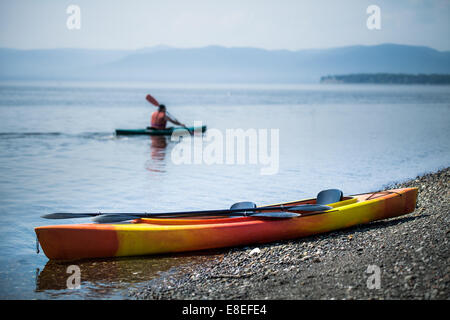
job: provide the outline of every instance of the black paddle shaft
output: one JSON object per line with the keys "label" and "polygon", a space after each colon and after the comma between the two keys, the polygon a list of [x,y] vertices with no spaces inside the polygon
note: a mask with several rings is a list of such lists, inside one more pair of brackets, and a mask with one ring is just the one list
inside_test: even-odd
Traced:
{"label": "black paddle shaft", "polygon": [[208,210],[200,211],[171,212],[165,213],[100,213],[102,212],[94,213],[54,213],[41,216],[48,219],[67,219],[76,218],[93,217],[101,215],[113,215],[132,216],[142,218],[173,217],[194,216],[217,215],[229,215],[235,213],[242,213],[245,217],[247,212],[278,210],[287,211],[323,211],[331,209],[332,207],[323,205],[308,204],[292,206],[277,206],[261,207],[241,209]]}

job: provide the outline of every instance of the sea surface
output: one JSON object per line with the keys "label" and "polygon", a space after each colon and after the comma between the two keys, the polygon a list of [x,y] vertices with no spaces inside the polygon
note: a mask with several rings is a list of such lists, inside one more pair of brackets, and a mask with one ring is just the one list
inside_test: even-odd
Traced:
{"label": "sea surface", "polygon": [[[169,84],[104,82],[0,82],[0,299],[125,299],[129,289],[142,287],[149,280],[188,262],[201,263],[216,253],[112,259],[101,259],[75,263],[81,268],[81,285],[79,289],[67,289],[67,264],[51,263],[42,252],[36,253],[35,227],[62,223],[57,220],[41,219],[41,215],[53,212],[154,212],[205,209],[224,209],[239,201],[251,201],[263,205],[315,196],[321,189],[338,188],[349,194],[380,190],[388,184],[409,179],[450,165],[450,86],[352,85]],[[222,141],[225,154],[227,129],[241,129],[246,132],[258,132],[257,139],[268,144],[266,155],[271,155],[276,167],[271,174],[261,174],[267,164],[258,156],[256,163],[250,163],[250,155],[245,155],[243,164],[236,161],[208,164],[203,161],[179,164],[176,159],[182,146],[187,151],[194,144],[197,151]],[[171,114],[188,125],[200,121],[209,127],[205,135],[187,136],[179,141],[145,136],[115,136],[115,128],[145,128],[155,108],[145,100],[147,92],[166,105]],[[249,142],[246,150],[250,153],[260,149]],[[70,219],[63,222],[72,223],[90,221]]]}

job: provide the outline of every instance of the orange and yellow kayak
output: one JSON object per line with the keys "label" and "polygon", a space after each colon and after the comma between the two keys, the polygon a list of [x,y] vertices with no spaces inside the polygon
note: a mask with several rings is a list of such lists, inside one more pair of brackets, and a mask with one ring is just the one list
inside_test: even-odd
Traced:
{"label": "orange and yellow kayak", "polygon": [[[168,219],[136,219],[132,223],[114,224],[97,224],[93,223],[81,224],[44,226],[35,228],[38,240],[48,258],[58,260],[72,260],[88,258],[131,256],[181,252],[263,243],[298,238],[345,228],[378,220],[403,215],[414,211],[418,192],[417,188],[404,188],[343,197],[342,201],[329,204],[332,209],[315,214],[283,219],[256,217],[222,217],[210,218],[194,217],[187,219],[172,218]],[[275,205],[289,205],[314,204],[316,200],[312,198]]]}

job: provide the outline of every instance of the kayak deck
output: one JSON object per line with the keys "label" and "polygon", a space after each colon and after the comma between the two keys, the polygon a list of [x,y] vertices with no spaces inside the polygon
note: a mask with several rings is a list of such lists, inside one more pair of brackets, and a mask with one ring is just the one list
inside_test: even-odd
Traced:
{"label": "kayak deck", "polygon": [[195,133],[202,133],[206,131],[207,127],[205,126],[201,126],[196,127],[192,126],[193,127],[172,127],[164,129],[153,129],[149,128],[143,129],[116,129],[116,135],[153,135],[157,136],[166,135],[171,135],[175,132],[180,133],[184,133],[189,134],[190,132]]}
{"label": "kayak deck", "polygon": [[[351,196],[330,205],[332,209],[315,214],[285,219],[254,217],[209,218],[193,217],[189,219],[138,219],[130,224],[80,224],[39,227],[35,229],[39,241],[47,257],[56,260],[71,260],[89,258],[144,255],[192,251],[270,242],[298,238],[345,228],[377,220],[389,218],[409,213],[414,211],[417,197],[417,188],[405,188]],[[282,205],[295,205],[315,203],[315,198],[284,203]]]}

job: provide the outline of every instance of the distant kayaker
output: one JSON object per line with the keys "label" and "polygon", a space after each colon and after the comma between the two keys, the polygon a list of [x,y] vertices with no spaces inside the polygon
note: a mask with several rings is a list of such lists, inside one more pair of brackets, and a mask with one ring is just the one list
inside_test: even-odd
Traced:
{"label": "distant kayaker", "polygon": [[167,114],[165,105],[162,104],[158,106],[158,111],[153,112],[151,118],[151,127],[157,129],[165,129],[166,127],[167,121],[179,126],[186,127],[184,124],[172,118]]}

